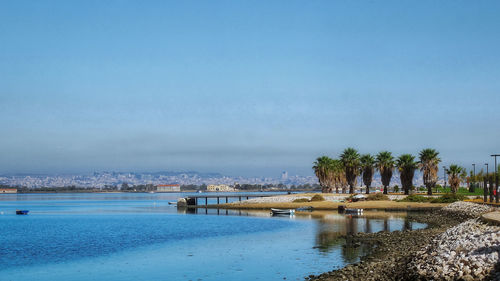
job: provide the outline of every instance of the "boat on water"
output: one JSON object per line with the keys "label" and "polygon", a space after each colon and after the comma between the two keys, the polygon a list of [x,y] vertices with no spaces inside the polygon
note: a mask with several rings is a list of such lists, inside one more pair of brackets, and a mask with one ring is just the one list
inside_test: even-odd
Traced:
{"label": "boat on water", "polygon": [[295,214],[295,210],[291,209],[277,209],[271,208],[271,214],[274,215],[293,215]]}
{"label": "boat on water", "polygon": [[363,213],[363,209],[345,209],[345,211],[343,211],[347,214],[361,214]]}
{"label": "boat on water", "polygon": [[177,205],[177,202],[173,201],[167,203],[170,205]]}
{"label": "boat on water", "polygon": [[351,214],[361,214],[363,213],[363,209],[353,208],[347,208],[346,206],[342,205],[341,204],[338,208],[338,212],[340,213]]}
{"label": "boat on water", "polygon": [[27,215],[29,212],[29,210],[16,210],[16,215]]}

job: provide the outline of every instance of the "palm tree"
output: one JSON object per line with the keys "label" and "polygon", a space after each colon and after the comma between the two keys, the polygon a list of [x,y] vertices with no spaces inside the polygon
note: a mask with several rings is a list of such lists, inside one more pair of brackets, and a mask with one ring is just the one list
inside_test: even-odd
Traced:
{"label": "palm tree", "polygon": [[369,194],[369,190],[372,182],[374,172],[375,162],[375,161],[374,157],[369,154],[365,154],[360,157],[360,160],[363,178],[363,182],[366,186],[366,194]]}
{"label": "palm tree", "polygon": [[329,171],[329,178],[331,182],[331,187],[335,187],[336,193],[339,193],[339,187],[342,188],[343,186],[343,182],[345,182],[344,171],[343,165],[341,161],[337,159],[332,159],[330,163],[328,171]]}
{"label": "palm tree", "polygon": [[341,161],[337,159],[332,159],[326,156],[318,157],[314,164],[313,168],[317,177],[322,188],[322,193],[332,193],[334,186],[338,194],[339,190],[341,186],[344,193],[345,180],[344,171],[343,165]]}
{"label": "palm tree", "polygon": [[340,157],[344,167],[345,175],[348,184],[350,188],[349,193],[354,194],[354,188],[356,184],[356,178],[359,173],[360,167],[359,154],[357,150],[353,148],[346,148],[343,152]]}
{"label": "palm tree", "polygon": [[448,175],[449,179],[450,189],[451,187],[451,192],[455,194],[457,192],[461,182],[465,179],[466,175],[466,169],[460,166],[453,164],[449,166],[449,167],[446,171]]}
{"label": "palm tree", "polygon": [[379,171],[384,189],[383,193],[386,194],[388,193],[388,187],[390,183],[392,176],[395,162],[391,152],[387,151],[382,151],[377,154],[376,159],[376,164],[377,168]]}
{"label": "palm tree", "polygon": [[318,179],[320,185],[322,189],[322,193],[326,193],[329,191],[328,180],[328,170],[332,159],[326,156],[320,156],[322,157],[318,157],[314,163],[313,169]]}
{"label": "palm tree", "polygon": [[427,194],[432,196],[432,189],[436,184],[438,177],[439,164],[442,160],[438,157],[439,153],[434,149],[427,148],[429,149],[424,149],[419,153],[420,163],[420,169],[423,173],[423,178],[424,184],[427,188]]}
{"label": "palm tree", "polygon": [[415,156],[408,154],[400,155],[396,161],[396,165],[400,174],[401,183],[404,190],[404,195],[408,195],[411,188],[413,184],[414,171],[418,169],[418,162],[415,161]]}

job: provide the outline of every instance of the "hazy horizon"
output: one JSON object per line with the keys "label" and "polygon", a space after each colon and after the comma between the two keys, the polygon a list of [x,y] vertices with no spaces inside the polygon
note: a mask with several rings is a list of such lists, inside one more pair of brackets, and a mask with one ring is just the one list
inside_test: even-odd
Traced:
{"label": "hazy horizon", "polygon": [[417,1],[413,2],[385,1],[356,2],[352,1],[146,1],[5,1],[0,3],[0,127],[0,174],[19,173],[90,173],[94,171],[168,171],[190,170],[244,176],[277,175],[285,170],[291,174],[312,175],[311,165],[317,156],[337,157],[345,147],[356,147],[362,154],[390,150],[396,156],[405,153],[416,155],[423,147],[439,150],[444,166],[454,162],[470,169],[473,162],[479,172],[486,162],[493,164],[490,154],[499,152],[500,126],[500,36],[500,1]]}

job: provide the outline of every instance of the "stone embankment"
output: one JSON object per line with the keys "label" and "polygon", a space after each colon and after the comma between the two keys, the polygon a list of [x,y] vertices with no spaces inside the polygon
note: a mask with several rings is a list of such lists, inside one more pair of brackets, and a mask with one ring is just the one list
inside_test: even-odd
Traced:
{"label": "stone embankment", "polygon": [[500,227],[488,225],[477,219],[472,219],[449,229],[437,237],[424,249],[418,252],[410,267],[418,273],[418,279],[425,280],[473,280],[496,279],[500,279],[500,272],[496,272],[492,277],[492,272],[499,261],[500,243]]}
{"label": "stone embankment", "polygon": [[493,208],[487,205],[476,204],[468,202],[459,201],[451,204],[441,209],[444,211],[458,218],[464,219],[471,218],[476,218],[485,213],[493,210]]}
{"label": "stone embankment", "polygon": [[500,247],[500,226],[486,224],[479,219],[480,215],[491,210],[488,206],[464,202],[456,202],[440,210],[416,215],[409,215],[412,219],[429,224],[429,228],[423,230],[370,233],[360,233],[346,238],[346,242],[353,241],[375,245],[375,250],[356,264],[346,266],[342,269],[329,272],[316,276],[310,276],[306,279],[317,280],[500,280],[500,261],[499,257]]}
{"label": "stone embankment", "polygon": [[418,251],[410,265],[410,269],[416,273],[416,279],[425,280],[431,279],[436,280],[500,280],[500,272],[494,268],[500,263],[499,255],[500,251],[500,226],[487,224],[477,217],[491,209],[487,206],[463,202],[456,202],[442,209],[445,211],[456,213],[457,215],[475,217],[449,229],[439,235],[426,247],[422,250]]}

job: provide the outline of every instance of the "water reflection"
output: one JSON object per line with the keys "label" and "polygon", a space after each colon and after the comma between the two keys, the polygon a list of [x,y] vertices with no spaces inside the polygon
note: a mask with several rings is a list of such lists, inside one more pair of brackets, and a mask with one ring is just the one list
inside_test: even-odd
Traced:
{"label": "water reflection", "polygon": [[[288,218],[305,219],[315,221],[315,245],[313,248],[318,250],[320,254],[325,254],[329,253],[335,249],[341,248],[341,253],[342,257],[346,263],[351,263],[356,262],[359,257],[367,254],[370,250],[370,245],[365,244],[353,239],[353,235],[360,232],[371,233],[383,231],[404,231],[425,228],[425,224],[414,222],[408,219],[406,212],[396,212],[368,211],[361,215],[340,214],[335,211],[315,211],[311,212],[297,212],[297,215]],[[270,211],[261,210],[245,210],[198,208],[179,208],[178,212],[183,214],[245,216],[271,217]]]}
{"label": "water reflection", "polygon": [[350,263],[355,262],[359,257],[367,254],[370,250],[370,245],[358,242],[360,240],[353,239],[353,235],[360,232],[370,233],[382,231],[404,231],[424,228],[426,225],[421,223],[413,222],[407,218],[407,213],[403,212],[368,212],[362,215],[345,215],[323,212],[322,214],[310,215],[309,217],[317,219],[316,249],[323,253],[327,253],[340,246],[342,247],[342,256],[345,262]]}
{"label": "water reflection", "polygon": [[[368,211],[361,215],[340,214],[335,211],[316,211],[312,212],[297,212],[293,218],[302,219],[309,219],[317,221],[318,233],[337,233],[344,236],[351,235],[361,232],[369,233],[383,231],[404,231],[425,228],[425,224],[413,222],[407,218],[407,212],[401,212]],[[177,213],[181,214],[216,215],[243,216],[272,217],[269,211],[265,210],[218,209],[216,208],[177,208]],[[281,216],[278,218],[286,218],[290,216]]]}
{"label": "water reflection", "polygon": [[239,216],[243,216],[264,217],[271,217],[270,212],[262,210],[247,210],[229,209],[207,208],[194,208],[187,207],[183,208],[177,208],[177,214],[186,214],[209,215],[216,215]]}

